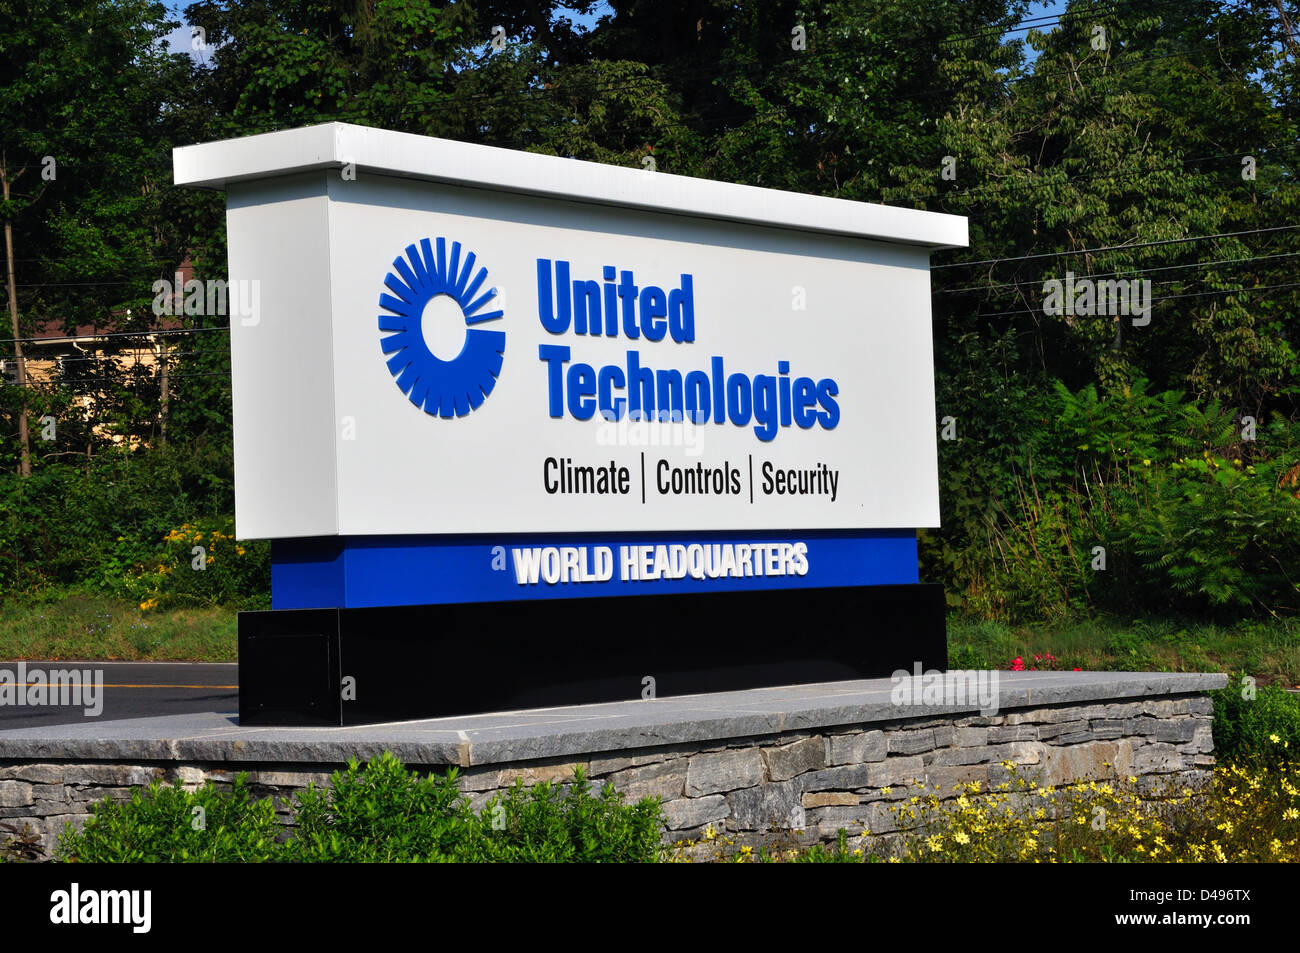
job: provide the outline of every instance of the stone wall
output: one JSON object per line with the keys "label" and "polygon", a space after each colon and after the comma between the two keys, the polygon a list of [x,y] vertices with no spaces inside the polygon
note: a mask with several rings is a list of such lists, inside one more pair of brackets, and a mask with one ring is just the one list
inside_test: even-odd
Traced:
{"label": "stone wall", "polygon": [[[775,828],[791,843],[833,840],[841,827],[855,836],[887,834],[895,828],[889,805],[916,793],[920,784],[949,796],[958,783],[997,784],[1009,778],[1008,761],[1042,784],[1059,785],[1081,780],[1137,776],[1139,787],[1150,791],[1162,785],[1199,786],[1212,770],[1211,701],[1196,692],[1130,700],[1017,708],[988,717],[973,715],[883,720],[692,743],[623,748],[619,750],[460,768],[460,785],[477,810],[515,781],[571,780],[574,765],[582,765],[593,784],[611,783],[631,798],[662,797],[669,842],[699,839],[708,827],[727,831],[738,845],[768,843]],[[256,794],[284,797],[312,782],[324,784],[340,762],[82,760],[0,760],[0,821],[31,825],[51,848],[66,823],[83,824],[91,803],[104,797],[128,798],[132,786],[178,779],[185,785],[231,781],[237,772],[247,772]],[[442,771],[446,764],[409,764],[412,769]]]}

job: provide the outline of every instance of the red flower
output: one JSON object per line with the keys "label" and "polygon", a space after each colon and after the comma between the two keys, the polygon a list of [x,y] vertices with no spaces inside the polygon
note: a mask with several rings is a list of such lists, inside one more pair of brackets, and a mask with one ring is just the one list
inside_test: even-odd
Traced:
{"label": "red flower", "polygon": [[1021,671],[1025,670],[1024,663],[1022,657],[1018,656],[1011,663],[1010,670],[1015,671]]}

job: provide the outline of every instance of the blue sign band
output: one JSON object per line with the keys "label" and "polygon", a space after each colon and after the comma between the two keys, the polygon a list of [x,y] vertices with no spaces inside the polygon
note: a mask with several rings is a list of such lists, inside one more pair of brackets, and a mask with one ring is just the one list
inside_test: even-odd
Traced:
{"label": "blue sign band", "polygon": [[903,584],[918,583],[916,535],[912,530],[860,531],[649,533],[493,536],[382,536],[279,539],[272,542],[272,604],[274,609],[345,608],[793,588]]}

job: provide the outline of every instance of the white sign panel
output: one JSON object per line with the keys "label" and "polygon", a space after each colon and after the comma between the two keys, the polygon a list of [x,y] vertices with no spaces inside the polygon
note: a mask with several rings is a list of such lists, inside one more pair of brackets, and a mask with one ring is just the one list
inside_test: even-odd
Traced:
{"label": "white sign panel", "polygon": [[[238,527],[242,537],[678,530],[879,529],[936,526],[939,518],[928,258],[942,242],[820,232],[792,215],[755,225],[764,213],[735,198],[804,197],[726,185],[708,214],[692,215],[634,191],[658,174],[614,168],[633,189],[621,204],[595,179],[588,194],[561,198],[539,187],[530,194],[412,175],[387,153],[347,175],[325,169],[272,179],[248,169],[228,187],[231,282],[258,281],[259,313],[232,318]],[[526,179],[530,160],[562,161],[512,154]]]}

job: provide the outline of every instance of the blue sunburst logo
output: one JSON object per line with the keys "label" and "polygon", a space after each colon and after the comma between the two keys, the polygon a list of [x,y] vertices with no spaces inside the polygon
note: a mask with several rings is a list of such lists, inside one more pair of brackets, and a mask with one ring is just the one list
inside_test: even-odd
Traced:
{"label": "blue sunburst logo", "polygon": [[[462,244],[453,241],[449,259],[445,238],[436,239],[436,257],[430,238],[405,247],[406,258],[398,257],[383,282],[393,294],[381,293],[378,304],[389,313],[378,317],[383,353],[390,356],[386,362],[399,388],[412,403],[429,414],[447,418],[464,416],[481,405],[494,387],[503,362],[506,332],[477,326],[503,318],[503,310],[483,310],[498,294],[494,286],[480,292],[487,278],[486,267],[474,272],[476,256],[472,251],[461,261]],[[462,351],[452,360],[442,360],[430,351],[425,341],[421,323],[425,306],[438,295],[447,295],[461,307],[467,329]]]}

